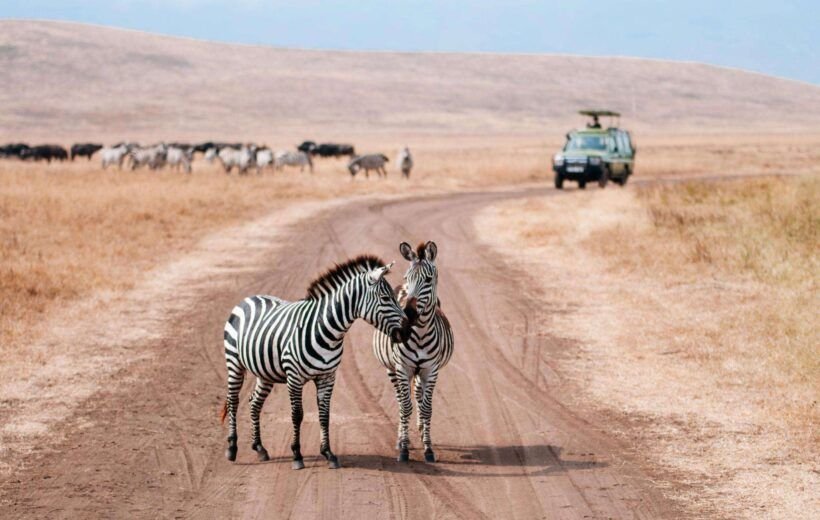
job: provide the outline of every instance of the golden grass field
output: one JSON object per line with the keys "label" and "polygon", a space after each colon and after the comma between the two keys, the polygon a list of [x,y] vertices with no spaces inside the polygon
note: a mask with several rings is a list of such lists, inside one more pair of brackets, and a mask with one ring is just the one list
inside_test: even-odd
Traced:
{"label": "golden grass field", "polygon": [[[453,138],[412,143],[418,165],[409,183],[400,179],[394,170],[386,180],[349,177],[342,159],[318,160],[315,175],[294,170],[242,177],[225,175],[217,167],[199,159],[191,176],[166,170],[161,172],[102,170],[96,160],[71,163],[34,164],[13,160],[0,161],[0,179],[5,187],[0,196],[0,235],[2,266],[0,278],[0,344],[11,345],[16,335],[27,333],[52,305],[62,305],[96,290],[117,290],[129,287],[140,273],[196,242],[204,234],[294,200],[320,199],[351,195],[459,190],[532,182],[550,183],[549,157],[560,141],[527,141],[501,136],[493,140]],[[639,141],[638,178],[707,174],[716,171],[740,174],[763,174],[781,171],[784,164],[798,171],[816,171],[820,168],[815,151],[820,136],[809,135],[798,138],[781,136],[735,137],[735,141],[679,137]],[[387,146],[378,143],[363,148],[383,150]]]}
{"label": "golden grass field", "polygon": [[479,224],[492,230],[490,241],[541,280],[545,306],[567,310],[544,330],[582,340],[588,347],[565,362],[587,398],[615,414],[621,435],[668,470],[657,477],[672,481],[669,494],[706,516],[755,518],[761,509],[774,518],[812,518],[818,481],[813,465],[820,453],[820,385],[820,332],[817,327],[820,231],[820,178],[816,174],[798,177],[766,177],[733,181],[694,181],[623,190],[574,191],[559,197],[536,198],[488,211]]}

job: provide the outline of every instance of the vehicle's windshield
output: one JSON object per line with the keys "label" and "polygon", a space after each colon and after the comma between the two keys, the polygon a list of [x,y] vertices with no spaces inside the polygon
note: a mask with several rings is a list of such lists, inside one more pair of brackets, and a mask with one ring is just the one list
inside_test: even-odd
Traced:
{"label": "vehicle's windshield", "polygon": [[565,147],[565,151],[587,149],[606,151],[607,147],[607,136],[599,135],[572,135],[567,143]]}

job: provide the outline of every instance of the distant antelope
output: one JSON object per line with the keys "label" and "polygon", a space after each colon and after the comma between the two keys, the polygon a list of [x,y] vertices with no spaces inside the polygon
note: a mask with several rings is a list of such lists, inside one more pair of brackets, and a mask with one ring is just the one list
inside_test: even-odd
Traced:
{"label": "distant antelope", "polygon": [[414,165],[412,156],[408,147],[405,146],[399,153],[397,157],[397,166],[402,174],[404,178],[409,178],[410,173]]}

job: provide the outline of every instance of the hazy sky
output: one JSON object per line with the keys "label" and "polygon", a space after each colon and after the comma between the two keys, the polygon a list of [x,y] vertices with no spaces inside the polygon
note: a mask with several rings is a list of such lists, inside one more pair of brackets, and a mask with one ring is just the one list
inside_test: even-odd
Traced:
{"label": "hazy sky", "polygon": [[0,0],[0,17],[73,20],[204,39],[292,47],[340,49],[562,53],[589,55],[619,55],[696,61],[741,68],[820,84],[820,0],[777,1],[741,0],[638,0],[616,1],[566,0],[516,1],[350,0],[346,1],[282,0]]}

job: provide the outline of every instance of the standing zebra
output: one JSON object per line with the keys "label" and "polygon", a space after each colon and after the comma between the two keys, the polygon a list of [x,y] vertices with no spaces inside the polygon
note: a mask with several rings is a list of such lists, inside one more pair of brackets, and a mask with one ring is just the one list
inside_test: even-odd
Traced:
{"label": "standing zebra", "polygon": [[237,451],[236,414],[240,390],[247,370],[256,376],[256,387],[251,397],[252,447],[261,461],[270,460],[261,442],[259,418],[263,404],[275,383],[286,383],[291,401],[293,469],[304,468],[300,446],[300,428],[303,417],[302,392],[304,384],[313,379],[317,389],[317,401],[321,431],[321,453],[327,460],[330,468],[338,468],[340,464],[330,448],[329,431],[330,401],[337,369],[341,360],[344,336],[355,320],[361,317],[399,343],[409,335],[409,323],[384,276],[392,267],[374,256],[359,256],[329,270],[311,283],[305,299],[294,302],[288,302],[272,296],[251,296],[235,307],[225,326],[224,341],[228,378],[227,398],[222,413],[222,422],[228,415],[229,427],[227,458],[234,462]]}
{"label": "standing zebra", "polygon": [[439,371],[451,359],[454,343],[453,332],[437,297],[438,274],[436,265],[437,245],[431,241],[419,245],[416,251],[406,242],[401,243],[399,248],[403,257],[412,263],[405,275],[405,284],[396,290],[397,295],[404,304],[406,313],[412,321],[409,338],[404,342],[398,342],[377,330],[372,340],[374,353],[387,370],[388,375],[395,388],[400,417],[397,448],[399,452],[398,460],[403,463],[409,460],[409,443],[408,424],[412,412],[411,379],[414,383],[418,412],[417,427],[422,434],[425,462],[435,462],[430,433],[433,394]]}

